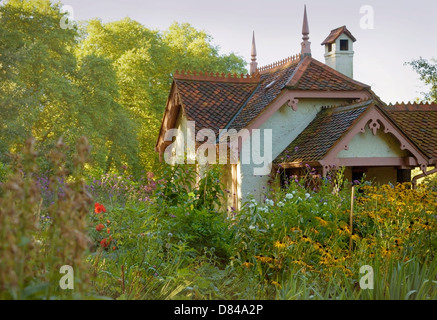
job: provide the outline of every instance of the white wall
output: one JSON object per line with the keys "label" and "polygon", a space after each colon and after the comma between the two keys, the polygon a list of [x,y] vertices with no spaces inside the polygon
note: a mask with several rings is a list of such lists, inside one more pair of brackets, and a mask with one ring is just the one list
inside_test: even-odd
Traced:
{"label": "white wall", "polygon": [[[325,63],[332,68],[338,71],[351,78],[353,78],[353,58],[354,54],[353,47],[353,41],[349,37],[343,34],[332,44],[332,51],[328,52],[326,44],[325,49]],[[340,40],[349,40],[349,51],[340,51]]]}
{"label": "white wall", "polygon": [[383,132],[383,129],[379,129],[376,135],[373,135],[372,131],[366,125],[365,129],[365,133],[359,133],[354,136],[348,145],[349,149],[347,150],[342,150],[337,156],[337,158],[358,158],[362,157],[366,158],[373,157],[405,157],[409,155],[409,151],[400,149],[400,144],[392,134],[387,134]]}
{"label": "white wall", "polygon": [[[276,112],[260,127],[261,131],[261,155],[264,155],[264,138],[263,129],[272,129],[272,160],[274,160],[312,121],[323,106],[332,105],[338,105],[346,102],[346,100],[334,99],[303,99],[299,101],[297,112],[286,105],[283,106]],[[263,195],[267,188],[268,184],[269,176],[255,176],[253,172],[255,167],[261,167],[260,165],[248,164],[241,164],[242,160],[240,157],[241,186],[242,202],[246,201],[248,194],[252,194],[258,202],[264,200]],[[244,142],[242,147],[244,153],[252,141],[249,139]]]}

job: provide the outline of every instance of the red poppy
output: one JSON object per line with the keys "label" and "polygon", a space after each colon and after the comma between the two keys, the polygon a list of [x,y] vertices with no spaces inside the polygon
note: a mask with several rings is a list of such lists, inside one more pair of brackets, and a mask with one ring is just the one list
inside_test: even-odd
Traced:
{"label": "red poppy", "polygon": [[102,230],[104,229],[102,228],[106,227],[102,224],[98,224],[96,227],[96,230],[100,232]]}
{"label": "red poppy", "polygon": [[96,214],[98,214],[103,212],[105,213],[106,211],[106,207],[105,209],[104,205],[97,203],[95,203],[95,210],[94,210]]}
{"label": "red poppy", "polygon": [[105,238],[101,240],[100,245],[105,248],[108,247],[110,243],[108,242],[106,238]]}
{"label": "red poppy", "polygon": [[107,234],[110,234],[110,228],[107,228]]}
{"label": "red poppy", "polygon": [[114,252],[116,250],[116,246],[113,246],[112,249]]}

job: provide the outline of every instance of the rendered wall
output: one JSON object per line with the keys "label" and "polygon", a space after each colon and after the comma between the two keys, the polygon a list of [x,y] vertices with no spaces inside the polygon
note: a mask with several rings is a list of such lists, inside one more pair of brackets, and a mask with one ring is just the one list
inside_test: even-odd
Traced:
{"label": "rendered wall", "polygon": [[[274,160],[312,121],[323,106],[332,105],[338,105],[346,102],[346,100],[341,99],[300,99],[297,111],[294,111],[286,105],[283,106],[276,112],[260,127],[261,131],[261,155],[264,154],[264,139],[263,129],[272,129],[272,159]],[[264,201],[263,195],[267,189],[269,177],[268,175],[258,176],[254,175],[253,169],[261,165],[248,164],[244,164],[240,157],[241,185],[241,190],[242,202],[246,201],[249,194],[253,195],[257,201]],[[243,152],[247,151],[250,146],[251,140],[245,140],[242,146]]]}
{"label": "rendered wall", "polygon": [[[325,50],[325,63],[332,68],[338,71],[351,78],[353,78],[353,58],[354,54],[353,47],[353,41],[349,37],[343,34],[332,44],[332,51],[329,53],[326,45]],[[349,40],[349,51],[340,51],[340,40]]]}
{"label": "rendered wall", "polygon": [[348,150],[342,150],[337,156],[337,158],[359,158],[382,157],[405,157],[409,155],[408,151],[400,149],[400,144],[394,136],[390,134],[385,134],[381,129],[377,131],[377,135],[373,135],[372,131],[366,126],[366,130],[365,133],[359,133],[350,141]]}

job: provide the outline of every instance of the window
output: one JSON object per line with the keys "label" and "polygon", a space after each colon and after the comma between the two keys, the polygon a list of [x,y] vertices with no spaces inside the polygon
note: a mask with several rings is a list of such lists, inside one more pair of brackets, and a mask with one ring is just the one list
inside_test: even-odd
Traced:
{"label": "window", "polygon": [[400,183],[411,182],[411,170],[409,169],[398,169],[397,172],[397,182]]}
{"label": "window", "polygon": [[332,43],[331,43],[329,44],[328,45],[328,52],[332,52]]}
{"label": "window", "polygon": [[347,40],[340,40],[340,51],[348,51],[349,49],[349,41]]}

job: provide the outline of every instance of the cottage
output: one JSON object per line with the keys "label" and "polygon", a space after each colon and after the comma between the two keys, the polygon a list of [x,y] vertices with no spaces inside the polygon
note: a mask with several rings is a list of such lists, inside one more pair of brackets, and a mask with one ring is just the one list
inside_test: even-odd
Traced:
{"label": "cottage", "polygon": [[[176,72],[169,96],[155,150],[163,157],[166,151],[174,155],[176,148],[181,148],[193,160],[205,136],[200,139],[192,139],[203,129],[208,129],[217,139],[208,144],[219,143],[224,130],[236,132],[236,161],[223,164],[226,184],[234,196],[230,204],[238,208],[250,193],[260,201],[270,178],[268,174],[254,174],[261,163],[254,161],[243,161],[245,156],[254,152],[253,138],[261,139],[258,152],[269,159],[269,173],[289,176],[301,172],[308,164],[324,177],[331,171],[345,166],[345,177],[350,181],[359,179],[365,174],[367,179],[380,183],[415,182],[417,178],[437,171],[437,104],[402,104],[386,105],[367,85],[353,79],[353,46],[356,39],[345,26],[332,30],[322,44],[325,48],[325,64],[312,58],[307,13],[305,8],[302,33],[302,48],[299,54],[264,67],[258,67],[255,40],[253,35],[250,68],[250,74],[244,76],[189,72]],[[422,174],[413,178],[411,173],[413,168],[420,168]],[[174,138],[165,134],[171,129],[178,129]],[[185,141],[194,141],[189,146]]]}

